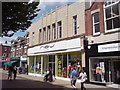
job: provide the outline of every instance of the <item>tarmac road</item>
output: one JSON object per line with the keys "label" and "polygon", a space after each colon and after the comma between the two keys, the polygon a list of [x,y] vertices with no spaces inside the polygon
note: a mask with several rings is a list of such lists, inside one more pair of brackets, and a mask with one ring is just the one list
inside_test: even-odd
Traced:
{"label": "tarmac road", "polygon": [[[35,90],[43,90],[47,89],[52,90],[59,90],[57,89],[64,90],[70,90],[70,89],[74,90],[70,84],[70,81],[61,80],[59,79],[55,80],[55,82],[43,82],[43,77],[38,77],[22,74],[18,74],[16,80],[8,80],[7,77],[7,71],[1,70],[0,69],[0,74],[1,78],[0,79],[0,83],[2,90],[19,90],[17,89],[24,90],[32,90],[30,89]],[[90,84],[85,84],[85,86],[87,89],[88,90],[117,90],[119,89],[109,88],[105,86],[96,85]],[[80,90],[80,84],[78,81],[76,84],[77,90]]]}

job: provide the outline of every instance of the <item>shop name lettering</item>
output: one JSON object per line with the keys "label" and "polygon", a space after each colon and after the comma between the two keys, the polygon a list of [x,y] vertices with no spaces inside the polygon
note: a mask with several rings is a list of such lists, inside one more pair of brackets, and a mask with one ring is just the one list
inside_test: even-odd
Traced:
{"label": "shop name lettering", "polygon": [[53,48],[55,44],[51,45],[49,45],[41,46],[40,49],[43,48],[48,49],[49,48]]}
{"label": "shop name lettering", "polygon": [[114,46],[108,47],[102,47],[102,49],[119,49],[120,47],[120,45],[116,46],[115,44]]}

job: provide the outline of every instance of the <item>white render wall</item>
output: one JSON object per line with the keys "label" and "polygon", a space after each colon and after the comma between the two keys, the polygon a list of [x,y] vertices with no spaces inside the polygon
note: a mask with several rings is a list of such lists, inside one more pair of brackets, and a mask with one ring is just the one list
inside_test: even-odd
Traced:
{"label": "white render wall", "polygon": [[[51,30],[52,30],[52,23],[53,25],[55,22],[56,26],[56,31],[57,29],[57,22],[62,21],[62,38],[73,37],[73,16],[77,15],[78,30],[78,34],[76,35],[80,35],[85,33],[85,17],[84,19],[85,14],[84,16],[85,10],[85,3],[83,2],[77,2],[70,5],[67,5],[57,8],[54,10],[53,10],[50,12],[44,15],[40,18],[39,18],[37,22],[33,23],[29,28],[30,32],[30,38],[29,42],[30,40],[29,46],[31,46],[35,45],[40,44],[39,39],[39,30],[41,29],[43,31],[43,29],[45,26],[47,30],[47,26],[51,25],[50,26]],[[32,32],[35,32],[35,37],[34,41],[35,40],[33,44],[32,42]],[[50,42],[53,41],[52,36],[53,38],[52,33],[52,31],[51,32],[51,39],[50,41],[46,41],[46,42]],[[42,39],[43,41],[43,32],[42,33]],[[60,40],[59,39],[57,36],[56,40]],[[58,35],[58,31],[57,34]],[[44,42],[40,42],[42,43]]]}

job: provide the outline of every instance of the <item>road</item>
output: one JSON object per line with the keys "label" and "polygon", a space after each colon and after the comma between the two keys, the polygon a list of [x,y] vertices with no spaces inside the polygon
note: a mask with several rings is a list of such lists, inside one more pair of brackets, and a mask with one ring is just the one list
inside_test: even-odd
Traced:
{"label": "road", "polygon": [[25,89],[29,89],[27,88],[31,89],[31,88],[35,89],[42,88],[39,90],[44,89],[49,89],[52,88],[50,89],[57,88],[55,89],[60,88],[63,90],[64,89],[68,89],[63,86],[57,85],[53,85],[52,83],[46,82],[48,83],[45,82],[33,80],[18,76],[17,76],[16,80],[7,80],[7,74],[6,73],[2,73],[0,70],[0,75],[2,75],[2,77],[0,81],[1,82],[2,80],[2,86],[3,90],[6,89],[12,89],[10,90],[15,89],[19,89],[17,88]]}
{"label": "road", "polygon": [[[16,80],[8,80],[7,77],[7,72],[2,70],[0,70],[0,74],[1,78],[0,79],[0,83],[2,90],[20,90],[18,89],[23,90],[43,90],[47,89],[52,90],[59,90],[57,89],[64,90],[72,90],[70,89],[74,90],[70,84],[70,81],[67,81],[58,79],[54,82],[43,82],[43,78],[42,77],[38,77],[27,75],[21,74],[17,75],[17,76]],[[111,88],[107,88],[109,87],[104,86],[89,84],[85,84],[85,86],[87,89],[88,90],[116,90],[118,89]],[[77,89],[78,90],[80,90],[80,83],[78,82],[76,83]]]}

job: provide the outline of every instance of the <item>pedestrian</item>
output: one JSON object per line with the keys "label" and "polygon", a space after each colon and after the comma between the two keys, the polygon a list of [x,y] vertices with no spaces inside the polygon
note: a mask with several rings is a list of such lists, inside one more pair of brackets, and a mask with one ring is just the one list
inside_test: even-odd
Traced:
{"label": "pedestrian", "polygon": [[12,80],[12,78],[13,66],[9,66],[8,69],[8,81],[9,79]]}
{"label": "pedestrian", "polygon": [[87,75],[85,71],[82,69],[80,74],[79,77],[81,84],[81,90],[86,90],[85,85],[84,87],[84,83],[85,83],[87,79]]}
{"label": "pedestrian", "polygon": [[71,84],[73,88],[76,88],[76,86],[75,86],[78,74],[76,70],[76,68],[72,68],[74,69],[71,71],[71,78],[70,76],[71,80]]}
{"label": "pedestrian", "polygon": [[49,71],[47,71],[47,73],[44,78],[45,81],[48,81],[48,79],[51,83],[53,80],[52,69],[53,68],[49,67]]}
{"label": "pedestrian", "polygon": [[13,70],[14,78],[15,81],[17,74],[17,68],[18,67],[14,66]]}

